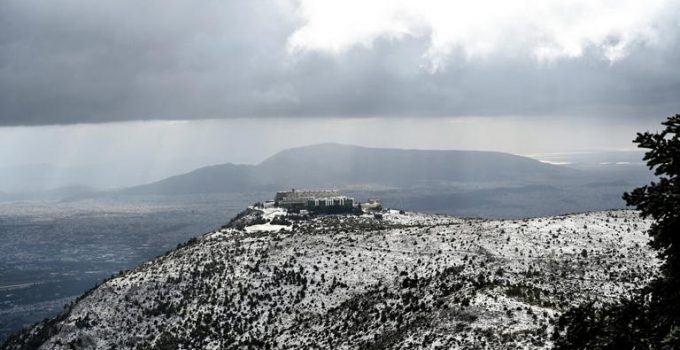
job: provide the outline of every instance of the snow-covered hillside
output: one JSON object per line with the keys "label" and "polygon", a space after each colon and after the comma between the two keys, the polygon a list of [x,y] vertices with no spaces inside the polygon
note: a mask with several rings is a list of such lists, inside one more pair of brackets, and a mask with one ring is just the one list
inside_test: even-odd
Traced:
{"label": "snow-covered hillside", "polygon": [[658,261],[646,244],[649,223],[632,211],[611,211],[532,219],[499,221],[468,219],[385,210],[381,220],[372,215],[323,216],[310,219],[283,218],[285,211],[249,209],[218,231],[208,233],[159,258],[105,282],[82,297],[57,318],[37,325],[10,340],[3,348],[14,349],[40,344],[46,349],[160,349],[313,348],[322,349],[387,348],[391,349],[488,348],[550,348],[554,320],[567,307],[589,301],[611,301],[644,284],[657,271]]}

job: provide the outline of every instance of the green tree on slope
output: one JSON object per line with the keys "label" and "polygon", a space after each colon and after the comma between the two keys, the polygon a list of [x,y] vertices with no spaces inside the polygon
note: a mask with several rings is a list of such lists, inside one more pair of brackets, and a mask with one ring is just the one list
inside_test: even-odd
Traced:
{"label": "green tree on slope", "polygon": [[680,349],[680,115],[675,115],[662,123],[664,130],[655,133],[649,132],[639,133],[634,141],[641,148],[647,149],[644,158],[649,168],[654,172],[658,179],[648,185],[638,188],[622,196],[628,205],[637,207],[643,217],[655,220],[648,231],[652,238],[650,246],[658,251],[663,263],[660,276],[641,291],[617,304],[596,307],[592,304],[583,305],[567,312],[561,317],[556,328],[556,348],[564,349]]}

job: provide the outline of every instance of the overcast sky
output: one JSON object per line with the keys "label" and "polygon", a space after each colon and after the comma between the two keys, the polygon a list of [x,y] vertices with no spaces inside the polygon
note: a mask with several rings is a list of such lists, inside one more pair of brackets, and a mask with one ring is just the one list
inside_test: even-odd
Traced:
{"label": "overcast sky", "polygon": [[130,120],[259,117],[348,117],[534,115],[582,115],[621,117],[658,117],[678,110],[680,91],[680,2],[655,0],[561,0],[395,1],[251,0],[247,1],[131,0],[103,1],[73,0],[4,0],[0,2],[0,125],[35,125]]}
{"label": "overcast sky", "polygon": [[545,0],[409,1],[251,0],[247,1],[131,0],[103,1],[73,0],[4,0],[0,2],[0,163],[7,165],[42,162],[87,163],[139,158],[142,164],[172,163],[163,174],[201,164],[222,161],[253,163],[284,147],[326,141],[409,148],[491,149],[522,154],[589,149],[627,149],[636,130],[653,128],[664,118],[680,110],[680,2],[659,0]]}

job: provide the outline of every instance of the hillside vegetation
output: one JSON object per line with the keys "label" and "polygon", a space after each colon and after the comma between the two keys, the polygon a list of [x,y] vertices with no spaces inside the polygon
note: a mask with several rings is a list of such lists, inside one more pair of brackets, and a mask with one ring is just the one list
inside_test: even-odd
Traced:
{"label": "hillside vegetation", "polygon": [[2,349],[26,349],[40,347],[48,349],[128,349],[347,348],[398,349],[477,348],[552,348],[555,323],[560,314],[576,304],[613,301],[645,284],[656,274],[658,262],[647,246],[649,222],[641,219],[635,211],[610,211],[520,220],[479,220],[387,210],[381,220],[371,216],[327,216],[275,225],[277,211],[249,209],[219,230],[197,238],[163,256],[106,281],[71,304],[61,316],[39,324],[9,339]]}

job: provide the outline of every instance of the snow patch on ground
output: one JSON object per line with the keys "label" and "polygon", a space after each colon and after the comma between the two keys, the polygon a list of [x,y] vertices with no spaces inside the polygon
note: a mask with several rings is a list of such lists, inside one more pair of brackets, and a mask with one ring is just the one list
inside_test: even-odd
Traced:
{"label": "snow patch on ground", "polygon": [[[257,224],[226,227],[198,238],[168,254],[111,279],[81,298],[50,330],[52,335],[43,348],[68,349],[71,344],[92,344],[93,348],[135,348],[139,343],[158,344],[169,334],[185,349],[262,347],[264,343],[277,348],[359,348],[378,347],[396,349],[469,348],[504,348],[551,349],[550,336],[555,319],[570,306],[593,300],[612,301],[647,283],[657,273],[659,261],[647,245],[649,223],[633,211],[608,211],[519,220],[480,220],[398,211],[382,211],[382,220],[371,215],[331,215],[296,221],[289,225],[272,225],[270,221],[287,213],[279,208],[254,209],[243,223],[262,215]],[[25,334],[41,334],[39,325]]]}
{"label": "snow patch on ground", "polygon": [[285,225],[273,225],[270,223],[266,223],[264,224],[259,224],[247,226],[245,228],[246,232],[250,233],[257,232],[277,232],[281,230],[291,231],[292,230],[291,226]]}

